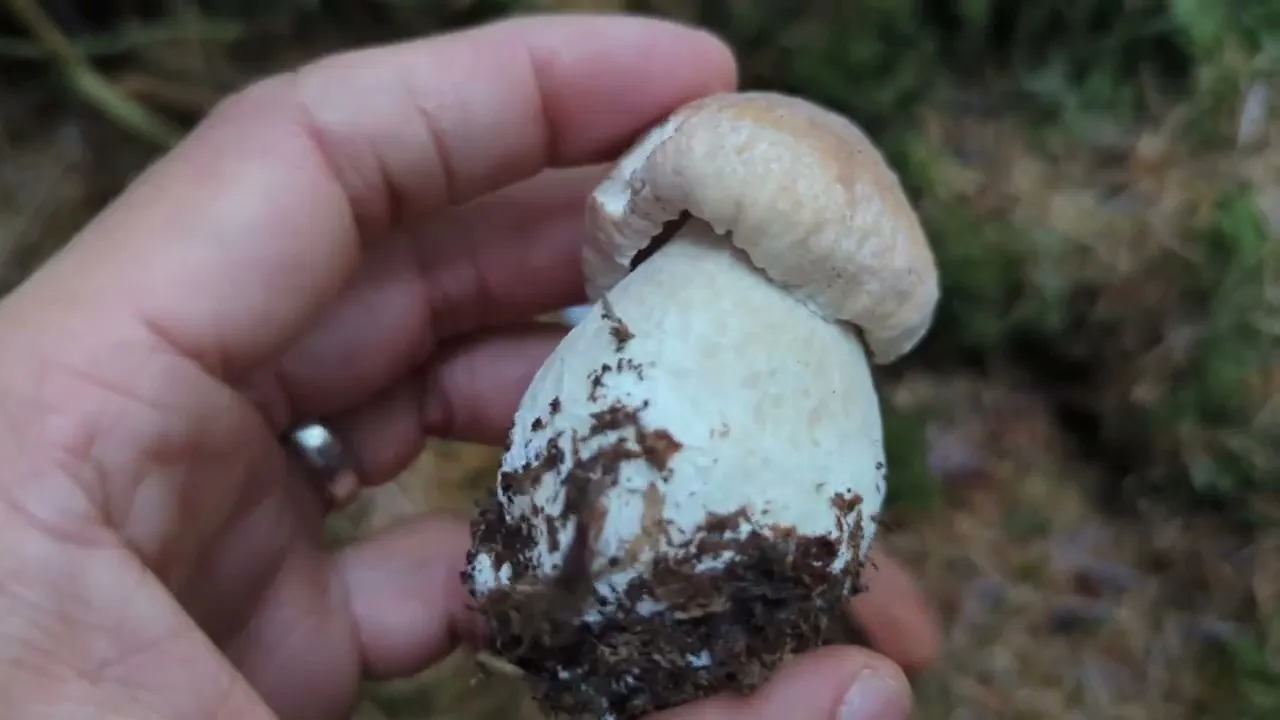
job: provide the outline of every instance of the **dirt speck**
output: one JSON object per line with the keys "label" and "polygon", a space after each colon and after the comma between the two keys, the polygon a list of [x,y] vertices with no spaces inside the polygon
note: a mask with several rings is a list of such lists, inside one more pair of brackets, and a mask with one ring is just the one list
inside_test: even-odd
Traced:
{"label": "dirt speck", "polygon": [[683,448],[683,444],[678,441],[669,431],[660,428],[639,433],[639,440],[646,460],[656,469],[660,471],[666,471],[672,458]]}
{"label": "dirt speck", "polygon": [[634,333],[616,312],[606,294],[600,299],[602,317],[609,323],[610,327],[609,331],[614,343],[615,352],[620,353],[624,352],[629,342],[636,337]]}

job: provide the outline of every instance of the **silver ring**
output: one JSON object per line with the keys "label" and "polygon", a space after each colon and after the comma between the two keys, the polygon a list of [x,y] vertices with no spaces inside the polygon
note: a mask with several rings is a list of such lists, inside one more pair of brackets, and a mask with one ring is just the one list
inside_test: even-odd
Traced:
{"label": "silver ring", "polygon": [[291,445],[317,478],[330,509],[340,509],[349,505],[357,496],[361,487],[359,479],[349,455],[335,433],[321,423],[309,423],[294,430],[290,435]]}

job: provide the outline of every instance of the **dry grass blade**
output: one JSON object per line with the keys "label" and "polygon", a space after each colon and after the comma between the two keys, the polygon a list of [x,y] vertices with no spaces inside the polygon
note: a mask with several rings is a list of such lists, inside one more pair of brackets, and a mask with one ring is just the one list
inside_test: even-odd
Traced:
{"label": "dry grass blade", "polygon": [[80,96],[121,127],[152,143],[165,147],[175,144],[182,134],[180,129],[125,94],[94,68],[82,51],[63,33],[36,0],[7,0],[7,5],[19,21],[53,57],[68,81]]}
{"label": "dry grass blade", "polygon": [[[153,45],[159,45],[182,39],[191,39],[220,44],[232,43],[244,35],[244,27],[238,23],[204,18],[200,23],[159,21],[149,25],[130,28],[121,32],[86,37],[75,41],[74,48],[85,58],[118,54]],[[0,57],[27,60],[56,59],[56,53],[47,44],[26,38],[14,37],[0,37]]]}

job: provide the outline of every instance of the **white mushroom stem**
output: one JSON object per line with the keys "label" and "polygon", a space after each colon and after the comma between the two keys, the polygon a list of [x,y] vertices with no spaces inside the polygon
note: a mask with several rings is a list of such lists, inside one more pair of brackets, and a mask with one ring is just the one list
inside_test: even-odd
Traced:
{"label": "white mushroom stem", "polygon": [[[581,456],[635,433],[630,427],[592,435],[593,414],[611,407],[635,408],[647,431],[665,431],[680,444],[665,471],[640,457],[623,463],[616,486],[606,489],[602,499],[607,510],[591,561],[597,592],[615,599],[655,555],[691,539],[710,513],[742,513],[758,528],[779,527],[834,539],[840,549],[836,570],[856,560],[856,533],[861,532],[861,553],[870,545],[884,493],[884,461],[880,411],[864,346],[848,326],[829,322],[767,279],[727,240],[701,221],[691,220],[667,243],[619,283],[571,331],[537,373],[517,413],[504,469],[513,471],[537,462],[552,441],[567,455],[558,477],[552,472],[530,493],[513,495],[506,500],[512,522],[526,518],[537,539],[535,561],[545,579],[559,573],[577,521],[567,520],[556,539],[534,512],[557,516],[565,503],[561,480],[572,462],[573,434],[583,439],[578,451]],[[510,567],[494,567],[493,558],[480,556],[473,569],[478,593],[513,580]],[[661,544],[647,543],[637,559],[634,539],[644,536],[646,510],[651,523],[656,499],[669,531]],[[832,509],[836,496],[861,496],[861,507],[844,515]]]}

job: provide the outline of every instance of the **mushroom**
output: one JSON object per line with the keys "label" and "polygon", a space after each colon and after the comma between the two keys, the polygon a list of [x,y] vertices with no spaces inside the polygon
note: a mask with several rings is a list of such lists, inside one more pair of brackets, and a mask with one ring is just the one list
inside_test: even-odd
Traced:
{"label": "mushroom", "polygon": [[749,691],[785,658],[824,643],[828,624],[856,591],[886,489],[881,416],[870,366],[890,362],[909,352],[927,333],[939,295],[935,261],[921,226],[895,175],[869,139],[849,120],[800,98],[765,91],[713,94],[682,107],[628,150],[591,196],[586,219],[595,236],[583,253],[584,276],[591,305],[535,375],[517,411],[493,499],[480,509],[465,578],[487,624],[487,650],[524,673],[547,711],[572,716],[632,718],[723,691]]}

